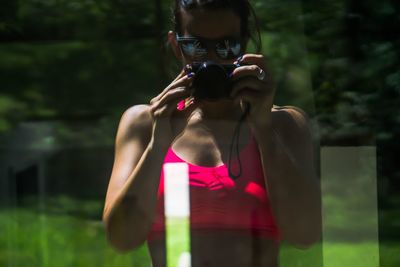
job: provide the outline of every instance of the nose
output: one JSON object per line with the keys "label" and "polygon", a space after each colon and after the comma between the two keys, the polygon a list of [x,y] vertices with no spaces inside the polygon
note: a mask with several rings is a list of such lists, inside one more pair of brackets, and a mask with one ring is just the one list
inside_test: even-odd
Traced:
{"label": "nose", "polygon": [[213,47],[208,46],[207,49],[207,54],[205,56],[204,61],[212,61],[218,63],[223,63],[219,61],[221,61],[221,60],[217,55],[215,49],[211,48]]}
{"label": "nose", "polygon": [[216,63],[222,64],[223,62],[218,56],[216,52],[215,42],[203,42],[204,47],[205,45],[206,51],[206,52],[202,59],[204,61],[212,61]]}
{"label": "nose", "polygon": [[234,62],[234,60],[225,59],[221,59],[217,54],[215,48],[208,47],[210,48],[207,49],[207,53],[204,59],[204,61],[212,61],[216,63],[223,64],[230,64]]}

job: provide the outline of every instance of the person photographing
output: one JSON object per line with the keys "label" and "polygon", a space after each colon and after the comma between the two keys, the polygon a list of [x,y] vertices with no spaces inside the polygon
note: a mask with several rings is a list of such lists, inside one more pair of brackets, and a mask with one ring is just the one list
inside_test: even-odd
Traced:
{"label": "person photographing", "polygon": [[135,105],[123,113],[118,129],[115,146],[115,158],[104,207],[103,220],[110,245],[121,251],[130,251],[147,242],[154,267],[166,266],[164,195],[164,178],[163,167],[165,163],[185,162],[189,169],[191,252],[191,266],[238,266],[271,267],[279,265],[278,260],[280,242],[284,240],[300,247],[307,247],[319,240],[321,226],[320,189],[314,166],[312,134],[306,114],[297,108],[273,106],[275,89],[265,56],[258,53],[252,54],[245,52],[250,39],[260,40],[258,29],[253,29],[250,20],[255,18],[254,12],[248,0],[176,0],[174,7],[174,31],[169,31],[167,37],[172,50],[182,65],[182,70],[173,81],[147,104]]}

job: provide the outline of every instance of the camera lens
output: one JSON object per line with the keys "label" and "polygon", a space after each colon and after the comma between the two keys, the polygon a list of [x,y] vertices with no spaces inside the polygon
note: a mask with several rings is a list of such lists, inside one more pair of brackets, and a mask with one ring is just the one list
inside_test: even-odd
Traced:
{"label": "camera lens", "polygon": [[215,100],[223,98],[229,96],[230,80],[227,72],[223,66],[217,63],[209,61],[203,63],[199,66],[193,81],[193,86],[195,89],[194,96],[198,99],[204,99]]}

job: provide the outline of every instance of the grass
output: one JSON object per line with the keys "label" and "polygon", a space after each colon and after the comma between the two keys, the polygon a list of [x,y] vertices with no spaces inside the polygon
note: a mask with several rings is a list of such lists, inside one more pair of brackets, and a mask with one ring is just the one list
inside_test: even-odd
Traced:
{"label": "grass", "polygon": [[[76,201],[71,199],[59,198],[61,199],[48,201],[49,206],[45,213],[33,208],[4,209],[0,211],[0,231],[7,234],[0,235],[0,266],[65,267],[70,266],[83,267],[94,266],[98,267],[129,266],[140,267],[151,266],[146,246],[128,254],[120,254],[114,251],[107,243],[104,233],[103,226],[100,220],[88,219],[83,216],[85,214],[93,218],[93,213],[98,213],[94,203]],[[93,210],[91,215],[88,208],[92,205]]]}
{"label": "grass", "polygon": [[188,218],[169,218],[166,222],[167,242],[166,240],[167,248],[167,262],[168,266],[178,266],[180,256],[184,253],[190,253],[190,223]]}
{"label": "grass", "polygon": [[[149,255],[146,245],[132,252],[125,254],[120,254],[114,251],[107,243],[102,224],[99,219],[101,213],[102,203],[94,201],[81,201],[63,197],[59,198],[46,200],[45,211],[29,206],[23,206],[16,209],[8,209],[4,208],[0,210],[0,266],[17,267],[21,266],[40,267],[65,267],[69,266],[80,267],[100,266],[109,267],[121,267],[125,266],[144,267],[151,266]],[[280,256],[281,267],[318,267],[322,266],[322,261],[324,267],[373,267],[378,266],[380,255],[380,267],[395,267],[400,266],[400,243],[395,241],[377,244],[373,242],[364,241],[341,243],[337,242],[318,244],[306,250],[297,249],[286,244],[282,245]],[[171,240],[177,244],[185,244],[177,240]],[[178,247],[175,251],[181,251]],[[181,227],[177,223],[177,228]]]}
{"label": "grass", "polygon": [[294,267],[313,266],[334,267],[396,267],[400,266],[400,243],[396,242],[385,242],[379,244],[379,251],[377,242],[350,242],[346,243],[340,242],[324,243],[322,247],[321,244],[316,245],[306,250],[301,250],[287,245],[283,245],[280,256],[281,267]]}

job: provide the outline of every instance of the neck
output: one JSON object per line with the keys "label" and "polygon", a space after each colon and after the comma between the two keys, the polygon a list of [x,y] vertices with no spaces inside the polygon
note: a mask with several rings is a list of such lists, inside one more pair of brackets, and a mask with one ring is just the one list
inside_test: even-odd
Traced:
{"label": "neck", "polygon": [[[200,138],[205,136],[212,137],[216,143],[225,143],[230,144],[236,128],[243,113],[240,107],[233,105],[232,101],[218,101],[214,102],[207,102],[199,103],[199,107],[193,111],[188,127],[189,131],[196,134],[197,137]],[[249,130],[245,121],[243,121],[241,125],[241,142],[247,143],[249,135]]]}
{"label": "neck", "polygon": [[241,109],[239,105],[235,105],[232,100],[228,100],[208,101],[203,100],[198,103],[198,107],[195,111],[197,115],[201,118],[202,121],[206,122],[210,122],[214,121],[219,122],[228,121],[226,122],[233,121],[238,121],[242,113]]}

